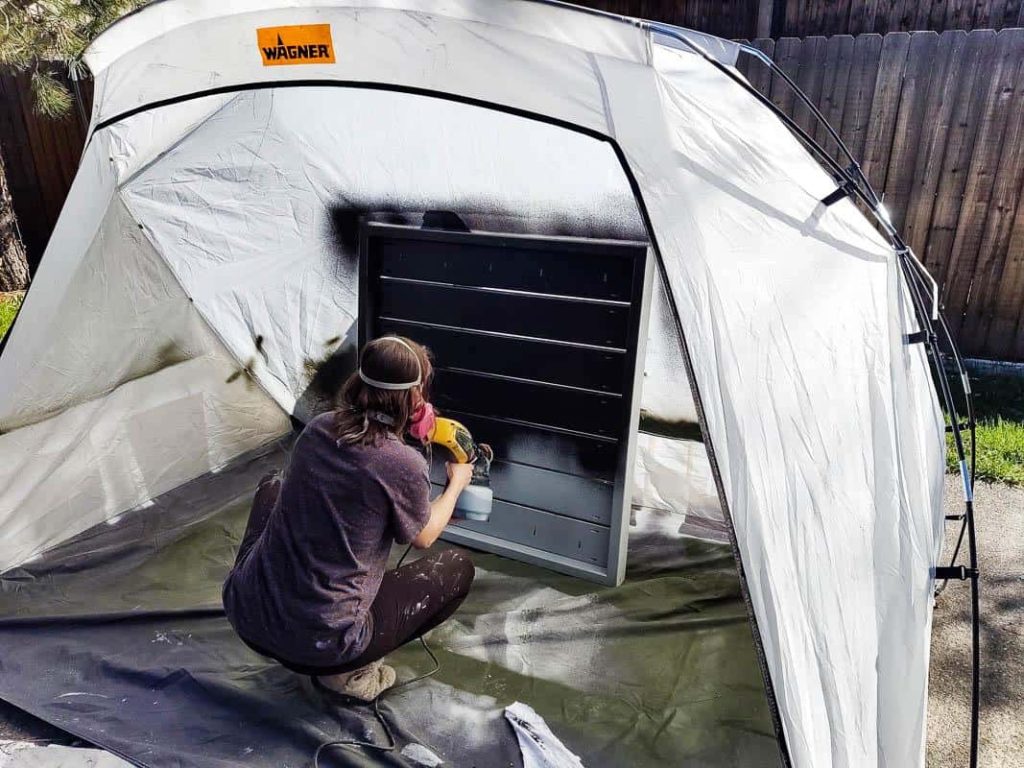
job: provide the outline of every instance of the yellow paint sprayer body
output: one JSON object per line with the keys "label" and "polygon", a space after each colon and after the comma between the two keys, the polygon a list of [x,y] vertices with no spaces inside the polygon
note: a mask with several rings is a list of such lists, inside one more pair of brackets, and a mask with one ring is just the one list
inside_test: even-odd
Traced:
{"label": "yellow paint sprayer body", "polygon": [[429,437],[430,441],[447,449],[452,456],[455,463],[473,463],[474,467],[472,483],[462,491],[457,502],[454,517],[482,522],[489,520],[493,499],[493,493],[490,487],[489,474],[493,453],[492,449],[486,444],[477,444],[468,429],[462,424],[454,419],[438,416],[434,428]]}

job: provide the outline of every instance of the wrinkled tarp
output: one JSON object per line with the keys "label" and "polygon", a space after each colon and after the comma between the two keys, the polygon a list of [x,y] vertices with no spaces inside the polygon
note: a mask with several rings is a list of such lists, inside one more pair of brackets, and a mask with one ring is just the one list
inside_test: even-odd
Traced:
{"label": "wrinkled tarp", "polygon": [[[386,698],[382,708],[403,747],[419,743],[455,766],[521,766],[520,750],[503,708],[518,700],[531,706],[588,768],[696,763],[705,766],[776,766],[779,755],[731,552],[728,547],[679,535],[682,515],[638,509],[631,527],[629,570],[623,587],[609,589],[489,555],[473,553],[478,578],[468,600],[452,620],[428,636],[442,666],[437,675]],[[252,652],[237,639],[220,612],[220,586],[234,556],[257,478],[286,462],[288,439],[160,498],[151,509],[96,527],[0,581],[0,698],[142,766],[307,765],[320,742],[351,737],[382,742],[386,738],[368,708],[340,709],[325,702],[305,679]],[[385,756],[362,749],[329,752],[325,765],[416,765],[397,751]],[[429,670],[431,664],[417,643],[391,655],[401,680]]]}

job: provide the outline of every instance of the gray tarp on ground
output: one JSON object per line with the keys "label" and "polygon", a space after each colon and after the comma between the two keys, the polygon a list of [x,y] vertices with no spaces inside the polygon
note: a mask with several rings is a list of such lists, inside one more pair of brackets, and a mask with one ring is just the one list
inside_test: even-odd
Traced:
{"label": "gray tarp on ground", "polygon": [[[474,554],[479,576],[469,599],[453,620],[429,636],[442,666],[436,677],[396,694],[383,708],[403,747],[408,741],[426,745],[454,766],[503,767],[521,764],[515,739],[502,711],[516,700],[530,704],[589,768],[675,764],[775,766],[779,755],[730,548],[678,534],[681,516],[639,510],[630,537],[630,565],[625,585],[612,590],[492,556]],[[320,742],[341,738],[385,738],[367,709],[342,710],[328,706],[304,679],[254,654],[237,640],[220,611],[220,584],[231,562],[257,478],[286,461],[287,441],[158,499],[154,508],[93,529],[36,562],[3,576],[0,587],[0,697],[64,729],[144,766],[307,765]],[[427,670],[431,664],[417,643],[391,657],[402,679]],[[412,764],[399,756],[350,751],[332,756],[336,764]]]}

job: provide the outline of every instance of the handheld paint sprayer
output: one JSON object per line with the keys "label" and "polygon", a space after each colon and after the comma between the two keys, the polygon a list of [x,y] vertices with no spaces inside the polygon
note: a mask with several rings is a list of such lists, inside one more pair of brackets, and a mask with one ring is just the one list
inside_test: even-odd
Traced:
{"label": "handheld paint sprayer", "polygon": [[489,472],[494,453],[490,446],[476,443],[468,429],[458,421],[445,417],[438,416],[428,438],[431,443],[439,445],[447,449],[456,463],[473,463],[472,482],[462,491],[457,502],[454,517],[481,522],[489,521],[493,500],[493,492],[490,486]]}

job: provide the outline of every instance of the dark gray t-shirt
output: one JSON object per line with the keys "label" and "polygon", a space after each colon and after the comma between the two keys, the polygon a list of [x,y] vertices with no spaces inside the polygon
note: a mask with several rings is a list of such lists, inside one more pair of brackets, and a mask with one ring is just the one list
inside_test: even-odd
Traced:
{"label": "dark gray t-shirt", "polygon": [[369,610],[379,588],[392,542],[407,544],[424,528],[430,516],[428,467],[422,454],[394,437],[372,447],[338,443],[333,430],[333,412],[312,419],[297,439],[277,502],[261,536],[229,576],[224,592],[225,607],[235,627],[247,641],[285,660],[314,667],[342,664],[359,655],[370,639]]}

